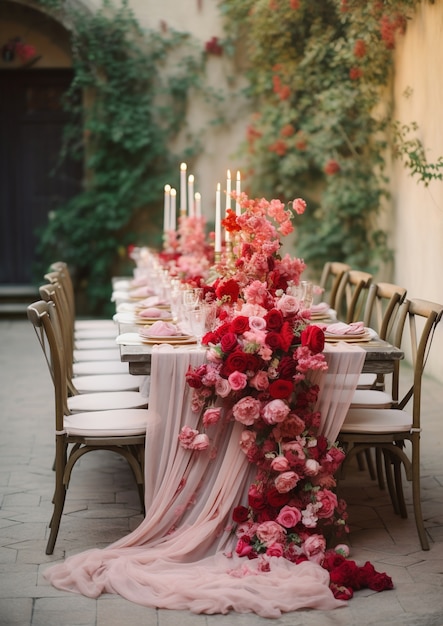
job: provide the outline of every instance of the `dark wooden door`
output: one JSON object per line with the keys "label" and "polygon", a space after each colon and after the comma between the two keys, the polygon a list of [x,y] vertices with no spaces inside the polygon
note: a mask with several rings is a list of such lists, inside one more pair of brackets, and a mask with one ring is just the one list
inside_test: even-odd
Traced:
{"label": "dark wooden door", "polygon": [[0,71],[0,284],[31,284],[33,275],[33,267],[36,260],[36,230],[46,224],[49,212],[61,205],[63,201],[79,192],[82,174],[81,164],[69,163],[55,170],[61,148],[63,128],[67,121],[67,116],[61,106],[61,98],[72,80],[72,72],[68,70],[22,70],[18,71]]}

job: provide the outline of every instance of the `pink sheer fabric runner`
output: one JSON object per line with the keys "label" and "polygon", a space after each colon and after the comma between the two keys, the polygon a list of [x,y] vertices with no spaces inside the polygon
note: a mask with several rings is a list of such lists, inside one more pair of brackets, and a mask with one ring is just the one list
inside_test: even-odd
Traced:
{"label": "pink sheer fabric runner", "polygon": [[[195,367],[204,362],[205,352],[162,345],[153,349],[146,454],[146,518],[135,531],[103,550],[95,549],[75,555],[45,571],[45,577],[57,588],[97,598],[101,593],[116,593],[136,603],[150,607],[187,610],[197,613],[253,612],[266,618],[277,618],[283,613],[303,608],[329,610],[346,604],[335,599],[329,589],[329,573],[313,562],[304,562],[296,565],[283,558],[269,557],[270,571],[259,571],[258,560],[249,560],[232,553],[235,538],[232,533],[231,514],[234,507],[247,501],[246,495],[254,473],[239,445],[242,424],[221,421],[207,432],[217,453],[186,450],[179,445],[178,435],[183,425],[199,428],[199,416],[191,411],[191,390],[184,380],[189,364]],[[326,349],[330,370],[315,377],[322,390],[319,408],[323,414],[325,432],[338,433],[355,388],[364,358],[364,350],[345,345]]]}

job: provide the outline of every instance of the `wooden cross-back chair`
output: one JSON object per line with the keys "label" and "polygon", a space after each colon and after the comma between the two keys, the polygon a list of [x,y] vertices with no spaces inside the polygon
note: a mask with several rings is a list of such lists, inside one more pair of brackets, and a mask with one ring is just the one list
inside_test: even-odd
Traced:
{"label": "wooden cross-back chair", "polygon": [[346,271],[342,277],[337,292],[335,303],[335,309],[339,320],[348,323],[354,322],[362,320],[369,288],[373,278],[371,274],[363,271],[350,269]]}
{"label": "wooden cross-back chair", "polygon": [[350,270],[351,266],[345,263],[336,261],[326,262],[323,267],[321,276],[319,286],[323,291],[322,299],[329,304],[330,308],[335,309],[336,307],[336,299],[339,286],[342,278],[345,272]]}
{"label": "wooden cross-back chair", "polygon": [[[428,551],[429,545],[422,514],[420,488],[420,434],[422,429],[421,400],[423,374],[436,328],[443,316],[443,305],[426,300],[412,299],[405,300],[400,309],[397,324],[397,342],[405,344],[406,336],[409,340],[408,347],[412,362],[412,383],[410,387],[402,384],[407,390],[395,408],[355,408],[349,410],[339,435],[339,440],[346,450],[346,457],[343,470],[353,457],[369,448],[379,449],[383,454],[389,490],[395,512],[406,519],[407,509],[403,492],[402,467],[404,468],[406,478],[412,485],[413,510],[417,529],[422,549]],[[407,369],[398,362],[395,374],[397,376],[400,369]]]}
{"label": "wooden cross-back chair", "polygon": [[63,351],[63,345],[58,334],[55,307],[54,303],[41,300],[30,305],[27,309],[27,315],[34,328],[50,372],[54,387],[55,485],[53,500],[53,513],[49,524],[50,532],[45,554],[52,554],[57,537],[72,470],[79,459],[87,453],[98,450],[107,450],[118,454],[125,458],[133,473],[138,489],[142,510],[144,510],[144,455],[146,428],[148,417],[148,409],[131,409],[70,413],[67,404],[66,360]]}

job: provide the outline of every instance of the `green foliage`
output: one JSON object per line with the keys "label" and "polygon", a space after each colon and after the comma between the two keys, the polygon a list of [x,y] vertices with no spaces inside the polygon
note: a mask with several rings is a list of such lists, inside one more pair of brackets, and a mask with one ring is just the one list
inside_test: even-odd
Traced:
{"label": "green foliage", "polygon": [[[204,56],[187,35],[174,32],[143,32],[125,2],[118,9],[106,0],[101,9],[91,14],[59,3],[58,11],[67,11],[65,17],[72,26],[72,44],[74,79],[65,100],[65,109],[72,115],[73,123],[67,128],[63,155],[83,160],[85,171],[83,191],[55,211],[41,236],[41,252],[44,264],[60,259],[69,263],[78,279],[86,288],[89,302],[97,310],[109,300],[111,276],[119,250],[134,242],[160,246],[163,190],[164,184],[173,180],[178,163],[185,156],[171,154],[170,144],[184,127],[188,96],[190,89],[198,89],[204,65]],[[148,224],[143,241],[132,232],[138,229],[136,222],[144,224],[147,216]],[[190,137],[186,157],[190,157],[196,145]],[[44,0],[44,4],[55,10],[54,0]]]}
{"label": "green foliage", "polygon": [[[392,54],[396,40],[405,30],[407,20],[419,0],[323,0],[317,3],[310,0],[223,0],[221,5],[230,34],[245,47],[248,60],[249,95],[255,107],[245,146],[251,174],[250,185],[255,193],[277,195],[288,200],[299,195],[308,201],[308,210],[298,223],[297,253],[313,268],[320,268],[326,260],[342,260],[362,269],[375,270],[379,257],[389,255],[383,234],[377,230],[376,218],[385,190],[384,163],[390,112],[380,104],[386,101],[392,66]],[[416,164],[409,151],[410,162]]]}
{"label": "green foliage", "polygon": [[402,160],[405,166],[410,170],[411,176],[417,176],[419,182],[421,182],[427,187],[432,180],[443,180],[443,157],[441,156],[433,163],[429,163],[426,156],[424,147],[419,138],[415,136],[411,137],[411,133],[418,132],[418,126],[415,122],[409,125],[402,125],[397,121],[393,126],[393,140],[394,156]]}

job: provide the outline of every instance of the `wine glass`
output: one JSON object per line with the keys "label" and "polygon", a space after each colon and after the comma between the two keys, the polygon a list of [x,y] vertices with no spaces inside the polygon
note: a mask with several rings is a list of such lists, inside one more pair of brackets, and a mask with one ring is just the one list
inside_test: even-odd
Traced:
{"label": "wine glass", "polygon": [[197,340],[197,347],[200,348],[202,347],[202,338],[206,331],[206,307],[202,305],[188,311],[188,318],[191,330],[193,334]]}

